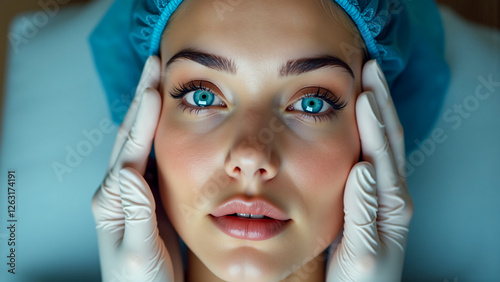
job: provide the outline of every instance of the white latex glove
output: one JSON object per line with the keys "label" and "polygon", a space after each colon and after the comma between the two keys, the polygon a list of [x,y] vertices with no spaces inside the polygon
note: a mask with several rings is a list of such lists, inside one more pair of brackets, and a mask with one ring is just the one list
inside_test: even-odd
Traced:
{"label": "white latex glove", "polygon": [[[169,254],[162,239],[159,235],[155,211],[155,201],[148,184],[143,177],[160,113],[161,107],[161,98],[157,90],[160,83],[160,61],[158,57],[150,57],[146,63],[133,101],[119,130],[111,156],[107,175],[92,199],[92,210],[95,220],[98,240],[101,269],[103,281],[174,281],[174,267]],[[182,281],[182,276],[177,278]]]}
{"label": "white latex glove", "polygon": [[405,176],[405,154],[402,128],[389,92],[385,78],[376,61],[372,60],[366,63],[363,69],[362,83],[364,92],[357,98],[356,111],[359,132],[361,141],[363,162],[357,163],[352,169],[347,179],[344,197],[344,207],[345,217],[343,237],[328,265],[327,281],[400,281],[401,277],[408,229],[413,212],[413,204],[407,190]]}

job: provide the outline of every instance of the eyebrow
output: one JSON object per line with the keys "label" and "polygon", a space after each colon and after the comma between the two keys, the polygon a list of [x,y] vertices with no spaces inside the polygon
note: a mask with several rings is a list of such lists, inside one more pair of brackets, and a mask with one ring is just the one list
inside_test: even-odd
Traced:
{"label": "eyebrow", "polygon": [[166,64],[166,68],[168,69],[170,65],[177,61],[184,59],[190,60],[215,70],[222,71],[226,72],[230,74],[236,74],[237,69],[233,61],[227,58],[220,56],[199,51],[189,48],[190,49],[185,49],[175,54]]}
{"label": "eyebrow", "polygon": [[297,75],[326,67],[336,67],[340,68],[345,71],[354,79],[354,74],[352,70],[346,62],[337,57],[328,55],[323,56],[310,58],[303,58],[295,60],[291,60],[286,63],[280,70],[280,76],[286,76]]}
{"label": "eyebrow", "polygon": [[[324,55],[318,57],[295,59],[297,60],[290,60],[280,68],[280,76],[282,77],[286,76],[299,75],[303,73],[312,71],[327,67],[337,67],[346,72],[354,79],[354,73],[347,63],[337,57],[329,55]],[[190,60],[207,67],[218,71],[222,71],[231,74],[236,74],[237,68],[233,60],[225,57],[200,51],[190,48],[184,49],[174,55],[166,64],[167,69],[175,62],[183,59]]]}

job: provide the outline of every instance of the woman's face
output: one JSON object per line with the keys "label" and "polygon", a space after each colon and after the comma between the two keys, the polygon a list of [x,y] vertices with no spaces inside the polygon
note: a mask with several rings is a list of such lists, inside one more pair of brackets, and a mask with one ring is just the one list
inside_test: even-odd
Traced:
{"label": "woman's face", "polygon": [[[283,0],[221,1],[188,0],[171,21],[162,38],[161,54],[163,70],[161,91],[163,99],[162,113],[155,138],[155,145],[162,201],[171,222],[196,259],[214,274],[225,280],[258,281],[282,279],[312,259],[319,256],[340,231],[343,223],[343,190],[349,171],[359,158],[360,144],[355,117],[355,99],[361,91],[362,54],[348,57],[345,46],[355,46],[354,36],[315,1]],[[254,213],[251,219],[242,213]]]}

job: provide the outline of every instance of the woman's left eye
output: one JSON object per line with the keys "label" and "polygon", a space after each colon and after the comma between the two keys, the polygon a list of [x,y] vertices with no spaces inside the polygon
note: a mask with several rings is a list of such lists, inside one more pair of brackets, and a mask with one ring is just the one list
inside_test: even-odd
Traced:
{"label": "woman's left eye", "polygon": [[346,102],[342,102],[339,96],[335,95],[327,89],[319,87],[309,87],[303,89],[298,93],[306,93],[301,98],[289,106],[288,106],[287,110],[293,112],[295,111],[301,114],[302,117],[306,119],[314,119],[315,122],[329,120],[344,108],[347,104]]}
{"label": "woman's left eye", "polygon": [[325,102],[321,99],[314,97],[306,97],[294,103],[292,106],[295,110],[302,111],[306,113],[317,114],[319,114],[327,112],[331,107],[328,103]]}

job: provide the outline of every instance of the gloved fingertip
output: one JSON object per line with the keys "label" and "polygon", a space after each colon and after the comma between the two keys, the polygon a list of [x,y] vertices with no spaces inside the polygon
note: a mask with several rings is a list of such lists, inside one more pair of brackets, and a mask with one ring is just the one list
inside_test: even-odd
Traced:
{"label": "gloved fingertip", "polygon": [[378,123],[380,128],[384,127],[384,123],[382,118],[380,110],[374,95],[372,92],[367,92],[366,94],[369,102],[371,111],[375,119]]}
{"label": "gloved fingertip", "polygon": [[[157,90],[151,87],[147,87],[144,91],[144,96],[150,96],[146,99],[154,99],[158,100],[161,99],[160,95]],[[158,101],[155,101],[155,103],[158,103]]]}
{"label": "gloved fingertip", "polygon": [[150,55],[146,61],[144,65],[144,69],[146,70],[151,68],[154,67],[155,64],[159,64],[159,60],[158,56],[152,55]]}
{"label": "gloved fingertip", "polygon": [[361,93],[357,99],[356,110],[360,119],[367,117],[365,113],[369,113],[369,118],[376,122],[379,128],[384,128],[384,124],[379,107],[376,101],[374,94],[370,90],[365,92]]}
{"label": "gloved fingertip", "polygon": [[381,71],[380,67],[376,60],[377,59],[373,59],[368,61],[364,64],[362,72],[362,75],[364,78],[373,77],[375,73],[378,77],[378,72]]}
{"label": "gloved fingertip", "polygon": [[371,59],[366,62],[364,66],[364,70],[367,70],[365,71],[369,72],[378,71],[376,70],[381,68],[380,67],[376,59]]}
{"label": "gloved fingertip", "polygon": [[143,69],[137,90],[136,95],[141,95],[144,90],[144,88],[148,86],[156,88],[159,86],[161,73],[161,69],[160,65],[161,65],[160,59],[156,56],[151,55],[153,56],[149,56],[143,67]]}
{"label": "gloved fingertip", "polygon": [[152,57],[152,55],[150,55],[147,59],[144,65],[145,70],[146,69],[149,68],[151,63]]}
{"label": "gloved fingertip", "polygon": [[[383,92],[376,95],[382,95],[378,98],[382,98],[385,102],[389,97],[389,93],[390,93],[386,79],[384,74],[377,60],[373,59],[365,63],[362,73],[362,78],[363,76],[362,82],[364,90],[369,90],[378,92],[377,89]],[[381,87],[377,87],[378,84]]]}

